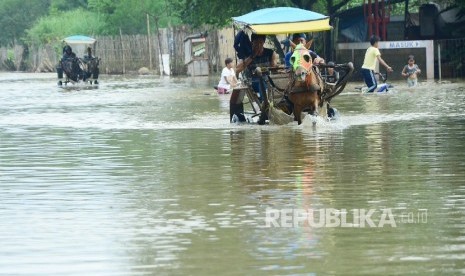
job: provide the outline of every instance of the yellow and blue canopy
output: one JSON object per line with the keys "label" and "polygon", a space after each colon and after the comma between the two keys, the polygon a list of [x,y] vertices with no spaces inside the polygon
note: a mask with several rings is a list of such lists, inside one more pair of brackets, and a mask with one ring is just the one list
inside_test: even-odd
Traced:
{"label": "yellow and blue canopy", "polygon": [[287,7],[277,7],[275,8],[267,8],[251,12],[247,14],[233,18],[234,24],[240,27],[246,27],[250,29],[255,33],[260,34],[279,34],[294,33],[311,32],[326,31],[332,28],[329,24],[329,17],[318,13],[297,8]]}

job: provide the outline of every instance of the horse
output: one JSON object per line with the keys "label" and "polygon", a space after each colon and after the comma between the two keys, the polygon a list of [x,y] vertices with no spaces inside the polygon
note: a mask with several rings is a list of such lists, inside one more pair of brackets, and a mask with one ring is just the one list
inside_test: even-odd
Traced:
{"label": "horse", "polygon": [[[307,111],[312,115],[318,115],[322,111],[326,114],[320,114],[326,116],[329,119],[335,118],[336,110],[330,106],[330,102],[333,98],[341,93],[344,89],[354,70],[353,62],[349,62],[344,64],[335,64],[331,62],[327,64],[313,64],[311,55],[308,50],[302,44],[298,44],[290,59],[292,69],[290,73],[288,86],[284,90],[285,98],[275,106],[280,109],[288,115],[294,114],[294,120],[300,125],[302,121],[301,114],[303,111]],[[335,83],[325,81],[320,71],[330,67],[336,69],[340,76]]]}
{"label": "horse", "polygon": [[[99,75],[99,67],[98,67],[100,59],[96,57],[86,58],[83,59],[75,57],[67,57],[61,59],[57,68],[58,76],[60,80],[63,76],[63,72],[66,76],[65,83],[72,82],[79,82],[79,80],[85,81],[92,78],[93,80],[94,84],[99,84],[97,80]],[[91,85],[92,84],[92,80],[90,80]],[[61,86],[61,81],[59,83]]]}
{"label": "horse", "polygon": [[323,103],[321,97],[324,84],[317,67],[313,65],[312,59],[307,48],[302,44],[296,45],[296,47],[290,59],[292,67],[290,74],[290,80],[287,90],[288,94],[287,97],[292,104],[293,105],[292,112],[294,116],[294,120],[300,125],[302,122],[301,112],[307,111],[312,115],[318,115],[319,106],[320,108]]}
{"label": "horse", "polygon": [[[98,84],[97,80],[99,75],[99,66],[100,58],[89,56],[85,56],[83,60],[84,65],[84,69],[85,79],[93,79],[94,84]],[[90,80],[91,85],[92,84],[92,80]]]}
{"label": "horse", "polygon": [[[67,84],[69,82],[76,83],[83,79],[85,83],[88,79],[90,83],[98,84],[97,78],[98,80],[99,70],[98,66],[101,59],[92,56],[92,51],[91,47],[87,47],[87,55],[84,55],[83,59],[77,57],[75,53],[72,50],[71,46],[67,45],[63,47],[63,57],[59,62],[56,68],[59,81],[57,82],[60,87],[63,83]],[[64,73],[66,75],[66,79],[62,81]]]}

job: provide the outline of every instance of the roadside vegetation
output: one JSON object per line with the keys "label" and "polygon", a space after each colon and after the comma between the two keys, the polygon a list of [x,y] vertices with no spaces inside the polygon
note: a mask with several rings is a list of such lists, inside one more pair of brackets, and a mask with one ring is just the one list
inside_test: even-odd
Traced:
{"label": "roadside vegetation", "polygon": [[[171,26],[185,24],[195,27],[206,25],[217,27],[231,26],[231,18],[257,9],[275,6],[293,6],[318,12],[328,15],[332,15],[339,11],[353,7],[362,5],[365,0],[262,0],[240,1],[207,0],[50,0],[1,0],[0,5],[0,24],[2,31],[0,35],[0,46],[11,46],[15,44],[42,43],[49,43],[72,34],[103,35],[134,34],[146,34],[148,27],[152,30]],[[400,14],[404,12],[403,8],[405,0],[391,0],[393,7],[393,14]],[[409,7],[413,10],[417,10],[420,5],[429,2],[429,0],[409,0]],[[454,5],[456,1],[442,0],[441,5]],[[147,27],[147,14],[150,20]],[[459,4],[464,1],[457,1]]]}

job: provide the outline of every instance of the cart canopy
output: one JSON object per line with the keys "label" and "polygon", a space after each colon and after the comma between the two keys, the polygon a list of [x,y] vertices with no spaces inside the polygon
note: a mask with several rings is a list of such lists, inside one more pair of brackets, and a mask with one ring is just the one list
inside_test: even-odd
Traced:
{"label": "cart canopy", "polygon": [[329,17],[318,13],[297,8],[287,7],[277,7],[275,8],[267,8],[251,12],[247,14],[233,18],[234,24],[240,28],[248,28],[252,30],[252,32],[259,34],[281,34],[294,33],[311,32],[326,31],[332,28],[329,24]]}
{"label": "cart canopy", "polygon": [[72,35],[74,36],[70,36],[63,39],[63,41],[70,45],[73,44],[79,44],[90,45],[94,43],[95,43],[96,39],[87,36],[81,35]]}

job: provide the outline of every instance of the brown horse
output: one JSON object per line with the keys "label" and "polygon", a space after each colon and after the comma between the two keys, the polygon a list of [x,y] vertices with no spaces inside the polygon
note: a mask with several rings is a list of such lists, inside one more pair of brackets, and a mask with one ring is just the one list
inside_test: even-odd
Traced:
{"label": "brown horse", "polygon": [[300,125],[302,122],[301,112],[307,111],[312,115],[318,115],[318,108],[323,104],[321,98],[323,83],[317,67],[313,66],[311,57],[308,50],[302,44],[296,45],[296,47],[291,57],[290,61],[292,65],[291,80],[288,87],[288,99],[293,103],[293,109],[294,119]]}

